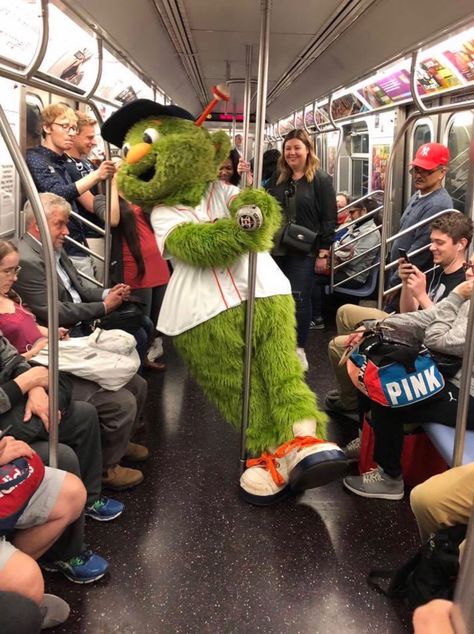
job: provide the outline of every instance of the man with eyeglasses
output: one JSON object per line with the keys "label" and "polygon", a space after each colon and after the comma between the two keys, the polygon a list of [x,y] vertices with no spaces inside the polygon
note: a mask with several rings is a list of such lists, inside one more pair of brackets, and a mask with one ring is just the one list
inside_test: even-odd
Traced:
{"label": "man with eyeglasses", "polygon": [[[73,110],[62,102],[48,106],[41,112],[43,145],[27,150],[26,161],[34,181],[39,192],[50,192],[65,198],[71,205],[73,212],[80,213],[77,204],[94,186],[112,176],[115,172],[114,164],[110,161],[104,161],[98,169],[82,177],[74,183],[67,169],[67,154],[73,146],[73,140],[77,132],[77,118]],[[89,276],[94,278],[94,271],[90,256],[79,247],[67,241],[65,248],[69,256],[73,261],[77,269]],[[69,224],[70,237],[80,244],[87,247],[86,234],[83,223],[71,216]]]}
{"label": "man with eyeglasses", "polygon": [[[440,211],[452,208],[453,204],[451,197],[443,186],[449,160],[449,151],[447,147],[438,143],[426,143],[419,147],[414,158],[410,165],[410,172],[416,192],[411,198],[401,217],[399,231],[408,229],[421,221],[431,217]],[[428,223],[422,227],[397,238],[393,243],[390,254],[390,262],[398,261],[401,249],[411,253],[429,244],[430,228]],[[410,261],[422,271],[432,267],[432,257],[429,249],[415,255],[410,255]],[[392,287],[400,283],[400,278],[396,266],[389,275],[387,287]],[[398,293],[396,298],[392,299],[388,307],[389,312],[399,309],[399,298]]]}

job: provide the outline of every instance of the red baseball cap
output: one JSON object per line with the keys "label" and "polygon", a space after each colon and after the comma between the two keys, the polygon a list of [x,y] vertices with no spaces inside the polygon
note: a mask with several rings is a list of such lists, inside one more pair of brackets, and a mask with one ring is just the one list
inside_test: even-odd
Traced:
{"label": "red baseball cap", "polygon": [[450,157],[448,148],[442,144],[436,143],[426,143],[419,147],[417,151],[414,159],[410,164],[410,166],[416,166],[426,170],[432,170],[442,165],[447,165]]}

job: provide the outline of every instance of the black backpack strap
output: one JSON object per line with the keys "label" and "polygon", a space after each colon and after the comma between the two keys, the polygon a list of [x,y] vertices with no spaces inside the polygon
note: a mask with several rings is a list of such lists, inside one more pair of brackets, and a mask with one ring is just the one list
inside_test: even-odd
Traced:
{"label": "black backpack strap", "polygon": [[394,574],[394,570],[382,569],[372,569],[369,573],[367,577],[367,584],[379,593],[387,597],[390,596],[389,591],[390,583],[382,585],[380,581],[384,580],[390,582]]}

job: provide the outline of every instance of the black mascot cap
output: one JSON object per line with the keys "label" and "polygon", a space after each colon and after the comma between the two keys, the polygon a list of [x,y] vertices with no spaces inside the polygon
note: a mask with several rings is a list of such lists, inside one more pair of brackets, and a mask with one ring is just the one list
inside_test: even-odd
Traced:
{"label": "black mascot cap", "polygon": [[173,117],[195,121],[195,117],[185,110],[177,106],[172,105],[166,106],[147,99],[138,99],[123,106],[109,117],[102,126],[101,131],[102,138],[118,147],[122,146],[126,135],[130,128],[137,122],[151,116],[166,116]]}

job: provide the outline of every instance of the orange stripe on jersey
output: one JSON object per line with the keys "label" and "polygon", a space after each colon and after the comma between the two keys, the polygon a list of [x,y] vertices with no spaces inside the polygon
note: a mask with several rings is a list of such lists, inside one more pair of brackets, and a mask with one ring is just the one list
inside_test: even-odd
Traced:
{"label": "orange stripe on jersey", "polygon": [[215,272],[214,268],[212,268],[212,272],[217,286],[219,290],[222,300],[227,310],[229,308],[228,304],[226,300],[220,283],[218,277]]}
{"label": "orange stripe on jersey", "polygon": [[228,268],[226,269],[231,280],[235,290],[238,297],[241,302],[243,301],[243,299],[237,286],[235,282],[234,276],[233,276],[231,271],[230,268]]}
{"label": "orange stripe on jersey", "polygon": [[189,207],[176,207],[174,208],[178,211],[184,211],[192,215],[196,221],[196,222],[200,222],[199,218],[194,209]]}
{"label": "orange stripe on jersey", "polygon": [[211,221],[213,220],[211,209],[211,203],[214,193],[214,183],[212,183],[211,186],[208,199],[207,198],[206,212],[208,216]]}

